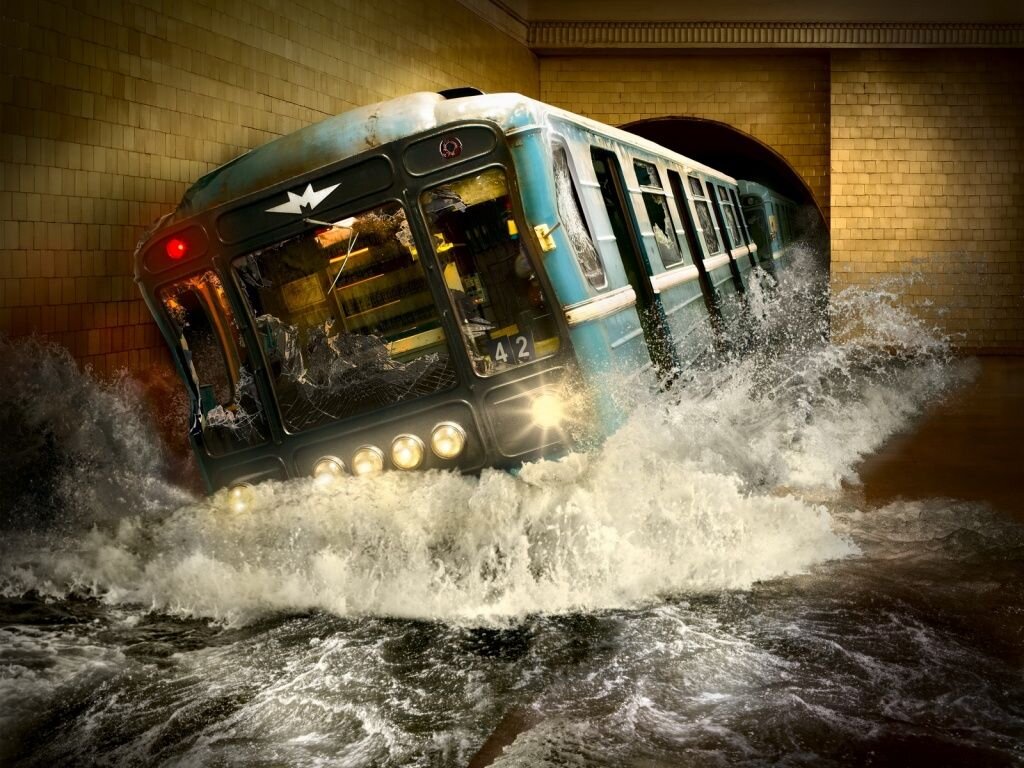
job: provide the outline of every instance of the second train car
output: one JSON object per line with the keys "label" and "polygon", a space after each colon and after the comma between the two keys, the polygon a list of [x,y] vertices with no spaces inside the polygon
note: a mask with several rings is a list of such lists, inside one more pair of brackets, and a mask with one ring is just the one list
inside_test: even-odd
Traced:
{"label": "second train car", "polygon": [[741,312],[749,271],[772,256],[749,229],[736,179],[635,136],[517,94],[481,93],[418,93],[338,115],[262,146],[207,174],[189,189],[177,209],[157,223],[136,249],[136,279],[191,395],[190,439],[209,490],[277,479],[439,468],[473,472],[487,466],[506,467],[564,451],[579,437],[572,424],[586,422],[586,434],[608,433],[622,417],[607,374],[651,370],[666,380],[709,345],[715,318]]}

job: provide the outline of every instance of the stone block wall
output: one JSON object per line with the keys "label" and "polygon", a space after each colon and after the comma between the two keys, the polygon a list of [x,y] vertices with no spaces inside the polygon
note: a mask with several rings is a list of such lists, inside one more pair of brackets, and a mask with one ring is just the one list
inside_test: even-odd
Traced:
{"label": "stone block wall", "polygon": [[907,278],[895,286],[914,312],[949,335],[958,346],[968,350],[1024,352],[1024,259],[1021,255],[1021,213],[1024,209],[1024,55],[1021,51],[853,50],[833,52],[831,69],[832,277],[834,290],[851,285],[871,285],[892,276]]}
{"label": "stone block wall", "polygon": [[242,152],[329,115],[409,92],[472,84],[487,90],[515,90],[538,96],[538,66],[532,52],[454,0],[391,0],[384,2],[314,0],[298,3],[263,3],[247,0],[154,2],[145,0],[35,0],[0,4],[0,331],[13,335],[40,334],[67,346],[78,359],[105,373],[123,367],[139,370],[167,357],[131,277],[133,248],[148,224],[173,208],[191,181]]}
{"label": "stone block wall", "polygon": [[838,288],[913,274],[916,281],[901,288],[906,303],[968,350],[1024,351],[1024,260],[1019,255],[1019,213],[1024,207],[1024,54],[1019,50],[665,50],[656,55],[588,52],[537,57],[508,30],[500,30],[457,0],[401,0],[376,4],[352,0],[310,0],[289,4],[245,0],[158,2],[151,0],[41,0],[0,4],[0,333],[44,335],[70,348],[75,357],[104,373],[123,367],[141,371],[167,356],[131,279],[131,251],[146,226],[174,207],[190,182],[239,153],[328,115],[405,93],[471,84],[490,91],[519,91],[611,124],[678,115],[722,121],[758,139],[782,155],[808,184],[831,221],[833,285]]}

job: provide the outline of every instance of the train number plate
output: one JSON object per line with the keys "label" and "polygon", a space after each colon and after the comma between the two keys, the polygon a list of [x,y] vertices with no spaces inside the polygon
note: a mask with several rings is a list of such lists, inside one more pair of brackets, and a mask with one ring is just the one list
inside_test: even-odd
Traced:
{"label": "train number plate", "polygon": [[532,334],[520,334],[487,339],[488,349],[488,354],[495,363],[509,365],[517,365],[530,362],[537,357]]}

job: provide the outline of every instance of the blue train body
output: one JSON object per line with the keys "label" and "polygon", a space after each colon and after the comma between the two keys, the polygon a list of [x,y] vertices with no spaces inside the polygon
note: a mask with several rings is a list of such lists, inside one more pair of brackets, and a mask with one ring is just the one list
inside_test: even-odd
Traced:
{"label": "blue train body", "polygon": [[744,312],[743,292],[755,265],[775,262],[769,213],[761,241],[742,213],[755,188],[635,136],[516,94],[446,96],[420,93],[344,113],[253,150],[201,178],[141,242],[135,258],[138,282],[192,396],[191,440],[211,490],[266,479],[425,468],[476,470],[562,453],[581,439],[609,433],[624,418],[612,387],[647,370],[666,381],[712,344],[720,321]]}

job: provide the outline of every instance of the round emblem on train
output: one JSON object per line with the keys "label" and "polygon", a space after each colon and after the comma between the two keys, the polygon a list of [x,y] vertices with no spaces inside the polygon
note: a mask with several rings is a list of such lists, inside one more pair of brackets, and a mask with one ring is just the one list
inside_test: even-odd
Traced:
{"label": "round emblem on train", "polygon": [[449,136],[442,139],[439,146],[439,151],[442,157],[446,159],[451,159],[461,155],[463,147],[461,140],[457,137],[453,136]]}

